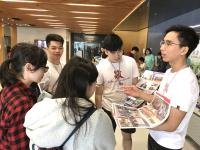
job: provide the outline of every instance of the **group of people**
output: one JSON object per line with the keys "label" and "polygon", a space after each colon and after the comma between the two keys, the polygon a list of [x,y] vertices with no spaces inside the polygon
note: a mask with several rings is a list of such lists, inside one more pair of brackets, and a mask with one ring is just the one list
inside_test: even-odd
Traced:
{"label": "group of people", "polygon": [[140,58],[139,52],[139,48],[136,46],[134,46],[128,54],[128,56],[133,57],[136,61],[138,65],[138,68],[141,76],[145,70],[149,70],[159,72],[163,72],[163,73],[167,70],[168,66],[168,63],[163,61],[162,58],[161,52],[159,51],[158,50],[157,55],[155,55],[152,53],[152,49],[150,48],[146,48],[144,52],[144,56],[141,56]]}
{"label": "group of people", "polygon": [[[116,124],[112,114],[112,103],[122,103],[127,95],[141,98],[148,102],[152,101],[153,95],[146,94],[134,85],[138,82],[139,70],[135,59],[128,56],[123,55],[122,47],[123,43],[122,39],[116,34],[110,34],[106,36],[103,42],[103,49],[107,57],[101,60],[96,67],[91,61],[78,57],[72,57],[67,64],[61,64],[60,59],[63,52],[63,45],[64,41],[62,37],[56,34],[50,34],[46,37],[47,47],[46,52],[42,49],[34,45],[26,43],[19,43],[11,49],[10,58],[4,61],[0,67],[0,81],[3,88],[0,94],[0,149],[15,150],[21,149],[25,150],[28,149],[49,148],[62,146],[62,149],[79,150],[93,149],[102,150],[114,150],[116,144],[115,139],[114,132],[116,128]],[[189,27],[180,25],[172,26],[167,29],[161,42],[161,54],[163,61],[169,63],[171,68],[167,70],[162,81],[158,91],[159,92],[170,99],[171,108],[169,117],[163,124],[151,129],[148,138],[148,150],[154,150],[181,149],[183,148],[188,125],[199,95],[199,89],[196,77],[186,62],[187,58],[196,47],[199,42],[199,38],[195,31]],[[130,150],[135,148],[132,142],[131,134],[137,131],[135,129],[122,129],[122,144],[124,150]],[[37,103],[37,97],[31,88],[32,83],[38,83],[40,91],[45,90],[52,94],[52,98],[45,98],[41,101]],[[73,130],[92,108],[96,110],[71,137],[70,135]],[[95,103],[89,98],[95,93]],[[68,140],[65,144],[66,138]]]}

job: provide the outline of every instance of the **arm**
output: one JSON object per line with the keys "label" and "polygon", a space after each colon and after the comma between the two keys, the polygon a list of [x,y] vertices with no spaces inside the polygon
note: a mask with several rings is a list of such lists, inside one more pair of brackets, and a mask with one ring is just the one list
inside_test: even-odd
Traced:
{"label": "arm", "polygon": [[[94,138],[94,140],[95,150],[114,150],[116,144],[114,132],[112,126],[112,124],[110,118],[104,113],[106,112],[101,112],[101,113],[98,118],[99,118],[97,123],[95,135],[98,135],[98,137]],[[104,111],[102,110],[96,110],[99,111]]]}
{"label": "arm", "polygon": [[15,104],[15,105],[19,105],[14,109],[10,111],[12,111],[12,113],[10,117],[11,119],[7,135],[8,135],[8,140],[10,144],[10,148],[13,149],[17,150],[20,149],[28,149],[29,145],[29,139],[26,134],[25,129],[25,127],[23,126],[25,115],[30,108],[31,108],[32,104],[30,99],[26,97],[20,97],[20,102]]}
{"label": "arm", "polygon": [[157,127],[156,127],[151,130],[163,131],[172,132],[176,130],[185,116],[186,114],[186,112],[182,111],[177,108],[171,107],[170,113],[168,119],[162,124]]}
{"label": "arm", "polygon": [[124,91],[124,93],[130,96],[137,97],[141,97],[139,98],[146,100],[144,101],[151,102],[152,101],[154,96],[149,94],[147,94],[145,93],[134,85],[132,86],[123,86],[122,88]]}
{"label": "arm", "polygon": [[95,97],[95,103],[97,107],[97,108],[101,108],[102,106],[102,99],[103,89],[103,85],[98,85],[96,86]]}

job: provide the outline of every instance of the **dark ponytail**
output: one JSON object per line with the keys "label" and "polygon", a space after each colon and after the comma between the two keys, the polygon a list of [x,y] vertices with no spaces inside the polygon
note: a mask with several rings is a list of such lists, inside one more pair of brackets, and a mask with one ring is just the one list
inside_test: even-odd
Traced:
{"label": "dark ponytail", "polygon": [[16,75],[15,71],[10,69],[11,64],[12,60],[13,59],[8,59],[6,60],[1,64],[0,69],[0,80],[2,87],[3,87],[8,84],[8,80],[10,84],[12,84],[16,82]]}

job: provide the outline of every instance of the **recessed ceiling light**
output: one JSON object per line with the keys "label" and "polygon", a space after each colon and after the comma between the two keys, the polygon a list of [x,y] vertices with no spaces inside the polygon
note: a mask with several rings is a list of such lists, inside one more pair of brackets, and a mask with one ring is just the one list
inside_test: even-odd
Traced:
{"label": "recessed ceiling light", "polygon": [[36,1],[22,0],[0,0],[0,1],[9,2],[17,2],[22,3],[20,2],[25,3],[40,3]]}
{"label": "recessed ceiling light", "polygon": [[95,29],[99,27],[90,27],[84,26],[80,26],[82,28],[84,28]]}
{"label": "recessed ceiling light", "polygon": [[99,22],[88,21],[84,20],[86,21],[76,21],[76,22],[89,23],[93,23],[91,24],[95,23],[95,24]]}
{"label": "recessed ceiling light", "polygon": [[73,13],[86,14],[101,14],[98,12],[86,12],[74,11],[70,11],[68,12]]}
{"label": "recessed ceiling light", "polygon": [[50,24],[62,24],[64,23],[54,22],[45,22],[43,23]]}
{"label": "recessed ceiling light", "polygon": [[58,25],[54,24],[56,25],[50,24],[47,26],[54,26],[57,27],[55,26],[60,27],[62,26],[65,27],[67,25]]}
{"label": "recessed ceiling light", "polygon": [[96,20],[97,19],[101,19],[99,18],[86,17],[74,17],[72,18],[83,19],[92,19]]}
{"label": "recessed ceiling light", "polygon": [[36,19],[39,20],[44,21],[57,22],[61,20],[59,20],[47,19]]}
{"label": "recessed ceiling light", "polygon": [[100,7],[104,5],[89,4],[85,4],[71,3],[65,3],[65,5],[78,6],[82,6],[95,7]]}
{"label": "recessed ceiling light", "polygon": [[50,15],[45,15],[33,14],[29,14],[30,16],[41,17],[51,17],[49,18],[53,17],[57,17],[56,16]]}
{"label": "recessed ceiling light", "polygon": [[200,27],[200,24],[196,24],[198,25],[189,26],[192,28],[196,28]]}
{"label": "recessed ceiling light", "polygon": [[81,26],[97,26],[99,25],[87,24],[78,24]]}
{"label": "recessed ceiling light", "polygon": [[15,8],[19,10],[32,11],[40,11],[41,12],[48,11],[50,10],[42,9],[36,9],[24,8]]}

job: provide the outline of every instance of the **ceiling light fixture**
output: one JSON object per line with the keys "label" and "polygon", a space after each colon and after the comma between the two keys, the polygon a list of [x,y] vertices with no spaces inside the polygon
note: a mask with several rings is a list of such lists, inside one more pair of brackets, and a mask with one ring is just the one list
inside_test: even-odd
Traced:
{"label": "ceiling light fixture", "polygon": [[82,31],[96,31],[96,29],[82,29]]}
{"label": "ceiling light fixture", "polygon": [[50,15],[43,15],[33,14],[29,14],[30,16],[41,17],[51,17],[49,18],[53,17],[57,17],[56,16]]}
{"label": "ceiling light fixture", "polygon": [[0,0],[1,1],[7,2],[11,2],[24,3],[40,3],[36,1],[22,0]]}
{"label": "ceiling light fixture", "polygon": [[41,12],[48,11],[50,10],[42,9],[36,9],[24,8],[15,8],[19,10],[32,11],[40,11]]}
{"label": "ceiling light fixture", "polygon": [[94,23],[95,24],[100,22],[87,21],[77,21],[75,22],[87,23],[92,23],[93,24]]}
{"label": "ceiling light fixture", "polygon": [[54,22],[45,22],[43,23],[50,24],[62,24],[64,23]]}
{"label": "ceiling light fixture", "polygon": [[76,6],[81,6],[94,7],[100,7],[104,5],[89,4],[85,4],[71,3],[65,3],[65,5]]}
{"label": "ceiling light fixture", "polygon": [[96,20],[97,19],[101,19],[99,18],[86,17],[74,17],[72,18],[83,19],[92,19]]}
{"label": "ceiling light fixture", "polygon": [[81,26],[99,26],[99,25],[87,24],[78,24]]}
{"label": "ceiling light fixture", "polygon": [[95,27],[83,26],[79,26],[82,28],[88,28],[95,29],[99,27]]}
{"label": "ceiling light fixture", "polygon": [[74,11],[70,11],[68,12],[73,13],[86,14],[99,14],[101,13],[95,12],[86,12]]}
{"label": "ceiling light fixture", "polygon": [[36,19],[39,20],[44,21],[57,22],[61,20],[59,20],[47,19]]}
{"label": "ceiling light fixture", "polygon": [[196,24],[198,25],[189,26],[192,28],[196,28],[200,27],[200,24]]}
{"label": "ceiling light fixture", "polygon": [[65,27],[67,25],[56,25],[50,24],[47,26],[56,26],[61,27],[61,26]]}

